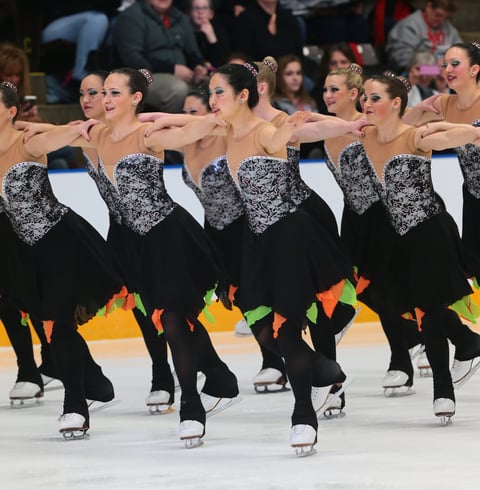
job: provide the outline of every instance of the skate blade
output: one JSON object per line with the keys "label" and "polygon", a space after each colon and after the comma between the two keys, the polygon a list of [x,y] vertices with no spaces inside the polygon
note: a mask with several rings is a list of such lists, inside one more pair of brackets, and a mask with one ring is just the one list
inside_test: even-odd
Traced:
{"label": "skate blade", "polygon": [[436,414],[436,416],[440,419],[440,423],[442,426],[446,426],[451,424],[452,422],[452,418],[454,414],[454,413],[452,414]]}
{"label": "skate blade", "polygon": [[200,437],[194,437],[190,438],[185,438],[180,440],[183,440],[187,449],[192,449],[200,447],[204,445],[204,443]]}
{"label": "skate blade", "polygon": [[88,400],[87,403],[88,408],[89,412],[96,412],[116,405],[120,403],[120,400],[115,400],[115,399],[108,402],[104,402],[93,400]]}
{"label": "skate blade", "polygon": [[[221,412],[232,406],[238,404],[241,400],[242,402],[242,398],[241,396],[237,396],[237,397],[230,399],[220,399],[218,403],[216,404],[214,408],[207,412],[206,413],[206,418],[208,418]],[[222,401],[226,401],[223,404]]]}
{"label": "skate blade", "polygon": [[454,389],[458,389],[464,385],[476,372],[480,367],[480,358],[477,363],[471,367],[471,368],[467,374],[462,378],[458,381],[453,383]]}
{"label": "skate blade", "polygon": [[16,409],[29,408],[43,405],[43,400],[42,402],[43,393],[42,395],[37,397],[31,398],[11,398],[10,401],[10,407]]}
{"label": "skate blade", "polygon": [[250,333],[234,332],[234,337],[241,338],[245,338],[250,337],[254,334]]}
{"label": "skate blade", "polygon": [[87,434],[88,428],[84,429],[65,429],[60,431],[63,436],[64,440],[68,441],[85,439],[89,437],[89,434]]}
{"label": "skate blade", "polygon": [[147,404],[148,409],[150,414],[155,415],[161,415],[174,412],[174,410],[173,406],[169,405],[152,404],[150,405]]}
{"label": "skate blade", "polygon": [[315,448],[311,445],[306,445],[302,446],[292,446],[295,450],[296,457],[301,458],[311,456],[315,454],[317,452]]}
{"label": "skate blade", "polygon": [[415,390],[413,387],[409,387],[402,385],[404,386],[392,387],[384,387],[384,396],[387,398],[392,398],[403,397],[413,395],[417,392]]}
{"label": "skate blade", "polygon": [[287,384],[267,383],[256,383],[258,384],[254,384],[254,386],[255,392],[259,394],[278,393],[289,391],[290,391],[290,388],[285,385]]}
{"label": "skate blade", "polygon": [[345,417],[346,413],[340,408],[336,408],[330,409],[331,408],[324,410],[323,414],[324,418],[328,420],[337,419]]}
{"label": "skate blade", "polygon": [[[326,419],[335,418],[340,418],[338,417],[326,417],[325,412],[329,410],[329,408],[337,402],[340,397],[345,391],[348,386],[353,382],[354,378],[351,376],[347,376],[345,380],[338,391],[334,393],[328,393],[325,401],[322,405],[317,411],[317,416],[322,413]],[[329,399],[329,395],[333,395],[330,397]]]}

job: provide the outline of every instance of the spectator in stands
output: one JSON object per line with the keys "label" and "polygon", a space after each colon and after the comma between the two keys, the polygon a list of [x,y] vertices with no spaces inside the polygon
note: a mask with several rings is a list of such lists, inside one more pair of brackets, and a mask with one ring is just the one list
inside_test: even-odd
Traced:
{"label": "spectator in stands", "polygon": [[325,79],[329,72],[335,69],[349,67],[352,63],[361,64],[357,59],[353,50],[349,44],[344,42],[327,45],[323,54],[318,71],[315,77],[313,90],[311,92],[312,97],[314,98],[319,112],[326,115],[330,114],[327,109],[323,97],[323,92]]}
{"label": "spectator in stands", "polygon": [[303,58],[303,44],[299,25],[294,15],[289,11],[282,9],[279,5],[278,0],[257,0],[248,6],[235,18],[232,39],[232,48],[243,52],[251,59],[259,60],[271,55],[277,59],[284,55],[293,54]]}
{"label": "spectator in stands", "polygon": [[284,112],[291,114],[299,110],[304,111],[317,112],[316,104],[313,98],[307,92],[304,85],[304,77],[300,58],[294,55],[288,55],[278,58],[278,64],[276,87],[276,91],[273,97],[273,105]]}
{"label": "spectator in stands", "polygon": [[434,87],[434,78],[440,74],[440,68],[437,63],[434,55],[429,51],[421,50],[414,53],[407,72],[408,79],[412,87],[408,94],[408,106],[412,107],[423,100],[437,93]]}
{"label": "spectator in stands", "polygon": [[184,99],[192,84],[198,84],[208,77],[208,65],[200,51],[188,16],[172,5],[172,0],[138,0],[118,15],[113,34],[113,43],[120,64],[134,68],[148,68],[153,74],[153,82],[146,99],[146,104],[149,110],[177,113],[182,112]]}
{"label": "spectator in stands", "polygon": [[436,59],[440,58],[452,44],[462,42],[460,35],[449,19],[456,9],[456,0],[428,0],[423,10],[419,9],[395,24],[388,35],[386,49],[387,62],[392,70],[400,73],[406,69],[416,50],[425,49],[431,51]]}
{"label": "spectator in stands", "polygon": [[[120,3],[118,0],[46,0],[38,4],[44,25],[41,41],[45,44],[59,40],[75,43],[75,58],[72,62],[72,66],[66,68],[71,68],[64,81],[70,95],[71,100],[64,100],[68,102],[74,102],[77,98],[81,79],[88,73],[87,63],[90,53],[98,51],[105,39],[109,25],[109,15],[113,15]],[[63,100],[51,100],[56,103]],[[68,98],[67,94],[61,97]]]}
{"label": "spectator in stands", "polygon": [[25,52],[21,49],[10,43],[4,43],[0,45],[0,82],[7,81],[12,83],[17,87],[17,91],[21,104],[16,120],[35,122],[39,121],[37,106],[34,101],[25,100],[25,96],[32,95],[30,84],[30,67],[28,58]]}
{"label": "spectator in stands", "polygon": [[223,27],[222,23],[218,22],[215,16],[215,11],[212,5],[212,0],[191,0],[189,11],[190,20],[194,29],[196,40],[202,54],[207,61],[214,67],[218,67],[225,64],[230,47],[229,48],[230,41],[227,32]]}

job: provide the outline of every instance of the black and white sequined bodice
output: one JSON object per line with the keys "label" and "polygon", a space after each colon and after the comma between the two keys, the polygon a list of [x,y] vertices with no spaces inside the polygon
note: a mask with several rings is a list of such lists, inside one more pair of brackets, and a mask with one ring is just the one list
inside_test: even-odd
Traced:
{"label": "black and white sequined bodice", "polygon": [[295,147],[287,146],[288,170],[289,175],[288,175],[290,190],[290,198],[296,205],[300,205],[304,201],[311,195],[312,189],[305,183],[300,174],[299,164],[300,156],[300,149]]}
{"label": "black and white sequined bodice", "polygon": [[[463,146],[455,148],[464,180],[464,184],[471,195],[480,200],[480,147],[474,144],[468,144]],[[473,122],[472,125],[478,127],[480,126],[480,119]]]}
{"label": "black and white sequined bodice", "polygon": [[114,174],[115,182],[110,181],[99,156],[98,171],[89,159],[87,163],[87,170],[95,181],[101,195],[106,203],[110,213],[117,223],[126,225],[137,233],[144,235],[173,211],[176,205],[166,191],[163,176],[163,161],[154,156],[142,153],[128,155],[119,160],[115,166]]}
{"label": "black and white sequined bodice", "polygon": [[372,164],[371,169],[375,175],[378,191],[382,198],[395,230],[398,234],[403,235],[422,222],[442,212],[445,209],[434,190],[431,175],[431,159],[418,155],[402,154],[394,157],[386,163],[381,180],[377,177]]}
{"label": "black and white sequined bodice", "polygon": [[6,172],[2,184],[3,204],[15,231],[20,238],[29,245],[33,245],[38,241],[52,228],[57,224],[68,211],[67,207],[59,203],[53,192],[48,176],[47,166],[36,162],[22,162],[14,165]]}
{"label": "black and white sequined bodice", "polygon": [[201,172],[199,176],[199,186],[194,182],[185,164],[182,170],[182,176],[185,184],[193,190],[202,204],[205,214],[205,218],[210,225],[217,230],[221,230],[241,216],[244,212],[243,203],[237,187],[230,173],[225,154],[209,163]]}
{"label": "black and white sequined bodice", "polygon": [[288,161],[280,158],[261,156],[255,156],[242,161],[237,171],[237,180],[242,199],[244,203],[250,229],[257,234],[264,232],[267,228],[296,209],[296,205],[291,201],[289,193],[289,182]]}
{"label": "black and white sequined bodice", "polygon": [[375,203],[379,201],[380,197],[371,176],[371,171],[363,145],[359,142],[353,142],[345,147],[341,152],[339,156],[339,166],[334,165],[331,155],[325,146],[326,156],[325,161],[342,191],[347,205],[356,213],[361,215]]}

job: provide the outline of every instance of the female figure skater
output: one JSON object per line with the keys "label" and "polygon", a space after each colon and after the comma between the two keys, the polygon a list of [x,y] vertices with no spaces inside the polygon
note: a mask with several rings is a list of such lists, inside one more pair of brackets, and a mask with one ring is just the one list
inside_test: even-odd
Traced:
{"label": "female figure skater", "polygon": [[[323,121],[320,126],[314,123],[307,123],[301,128],[295,131],[287,146],[290,198],[294,204],[301,207],[315,218],[318,226],[336,242],[338,249],[343,249],[338,233],[337,223],[333,213],[324,200],[305,183],[300,174],[299,162],[300,158],[300,147],[302,143],[316,141],[322,138],[344,134],[348,131],[355,131],[365,124],[365,119],[352,122],[348,122],[329,116],[316,116],[316,121]],[[320,304],[317,304],[317,319],[316,323],[309,321],[311,338],[315,349],[331,359],[336,360],[336,345],[352,323],[356,315],[356,310],[350,305],[339,303],[335,309],[331,319],[325,315]],[[286,113],[273,107],[271,101],[275,90],[277,63],[274,57],[267,57],[262,61],[257,63],[258,68],[257,85],[260,100],[253,110],[254,114],[270,122],[277,127],[282,126],[288,117]],[[312,397],[317,414],[326,409],[325,416],[340,415],[345,403],[343,389],[335,385],[331,389],[338,395],[329,394],[328,387],[321,388],[315,387],[312,392]],[[326,404],[327,397],[331,399]]]}
{"label": "female figure skater", "polygon": [[[145,401],[147,406],[152,413],[160,413],[167,412],[174,401],[174,379],[168,361],[167,345],[164,334],[160,334],[151,320],[151,314],[144,314],[140,309],[134,308],[133,313],[142,333],[147,350],[152,360],[152,378],[150,391]],[[92,118],[106,124],[108,123],[103,104],[103,84],[109,72],[103,71],[96,71],[90,73],[81,80],[79,95],[80,104],[84,114],[88,118]],[[85,148],[84,151],[90,161],[97,165],[98,157],[95,148]],[[117,226],[111,214],[109,220],[110,226]]]}
{"label": "female figure skater", "polygon": [[[357,290],[358,297],[378,314],[391,351],[389,367],[382,383],[386,396],[410,394],[414,392],[412,387],[414,372],[409,350],[420,344],[421,340],[416,323],[402,318],[398,315],[388,311],[383,296],[385,291],[382,285],[384,268],[390,259],[392,244],[395,235],[378,195],[372,186],[367,196],[365,192],[366,181],[357,178],[357,167],[342,167],[341,155],[345,148],[359,139],[349,135],[324,140],[324,144],[327,164],[344,195],[344,206],[341,223],[341,235],[355,265],[359,282]],[[338,68],[331,71],[325,79],[324,92],[324,102],[329,111],[342,119],[350,121],[360,119],[362,115],[357,109],[357,104],[362,92],[362,70],[359,65],[353,64],[346,68]],[[363,290],[367,280],[369,285]]]}
{"label": "female figure skater", "polygon": [[[163,178],[163,157],[165,148],[179,148],[209,133],[217,124],[213,117],[192,122],[188,127],[149,132],[149,125],[138,121],[137,114],[141,109],[152,77],[147,70],[120,68],[112,71],[105,80],[103,102],[108,125],[98,124],[91,128],[88,141],[84,138],[78,139],[71,144],[95,149],[99,160],[87,162],[87,167],[109,209],[111,220],[107,241],[115,250],[125,269],[129,290],[139,294],[145,308],[158,330],[164,333],[172,352],[173,360],[182,391],[180,411],[180,439],[185,440],[187,447],[199,446],[205,431],[206,412],[211,413],[236,399],[239,392],[236,377],[219,358],[212,345],[208,334],[197,318],[204,307],[210,293],[214,291],[222,277],[222,270],[216,258],[214,247],[197,221],[170,198],[165,188]],[[198,370],[205,372],[206,380],[200,397],[197,388],[197,374]],[[64,133],[66,128],[54,128],[49,134]]]}
{"label": "female figure skater", "polygon": [[[418,124],[432,119],[441,119],[453,123],[480,125],[480,43],[456,43],[446,51],[442,68],[449,88],[456,93],[434,95],[407,111],[403,119],[410,124]],[[464,180],[463,188],[462,240],[467,262],[467,273],[474,281],[477,288],[480,275],[480,194],[478,182],[480,175],[479,157],[480,150],[476,145],[468,144],[455,148]],[[459,387],[467,381],[480,366],[480,341],[465,324],[452,341],[456,346],[452,372],[452,378],[455,385]],[[453,144],[448,147],[453,148]]]}
{"label": "female figure skater", "polygon": [[318,232],[312,217],[288,199],[288,178],[286,145],[296,128],[302,126],[305,113],[295,113],[279,128],[255,116],[252,111],[258,101],[256,76],[258,72],[252,64],[238,65],[229,64],[219,68],[210,79],[210,104],[214,113],[227,123],[227,161],[232,177],[236,183],[245,205],[248,227],[244,233],[240,278],[236,301],[260,343],[274,351],[278,350],[284,359],[295,400],[292,418],[291,444],[302,455],[314,453],[318,422],[311,398],[312,385],[321,386],[344,382],[345,376],[338,364],[311,350],[302,337],[305,314],[318,297],[323,299],[322,306],[330,315],[338,301],[348,297],[354,288],[346,279],[351,272],[341,253],[330,239]]}
{"label": "female figure skater", "polygon": [[[11,283],[8,292],[22,311],[35,313],[43,323],[65,390],[63,407],[59,430],[67,437],[73,437],[78,430],[81,436],[89,429],[89,417],[87,399],[108,402],[115,396],[112,384],[92,358],[87,345],[76,329],[106,306],[107,313],[117,301],[124,302],[126,293],[123,281],[102,237],[85,220],[57,201],[49,184],[45,154],[58,146],[54,137],[47,137],[46,133],[34,136],[24,143],[24,134],[13,128],[13,122],[18,111],[19,101],[14,85],[3,82],[0,86],[0,103],[2,144],[0,163],[3,193],[2,204],[17,237],[8,275]],[[72,127],[67,129],[69,139],[77,138],[81,127]]]}
{"label": "female figure skater", "polygon": [[417,128],[404,124],[401,119],[408,102],[408,80],[389,74],[370,77],[364,84],[363,108],[371,127],[366,127],[364,140],[344,149],[342,156],[362,171],[358,178],[368,177],[374,188],[369,185],[365,197],[376,191],[386,209],[391,224],[395,231],[394,247],[385,282],[387,307],[399,315],[409,312],[415,317],[422,330],[427,356],[433,372],[433,412],[445,422],[455,414],[455,399],[449,367],[448,333],[460,322],[456,313],[449,310],[449,306],[456,308],[464,304],[471,308],[470,298],[471,288],[466,278],[462,257],[460,240],[455,223],[434,191],[430,173],[431,151],[469,142],[477,142],[480,132],[477,128],[465,125],[456,126],[444,131],[428,134],[426,128]]}

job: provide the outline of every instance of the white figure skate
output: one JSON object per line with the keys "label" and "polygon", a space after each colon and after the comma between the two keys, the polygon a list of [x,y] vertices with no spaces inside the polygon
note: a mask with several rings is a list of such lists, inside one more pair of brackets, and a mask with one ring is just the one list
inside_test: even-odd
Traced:
{"label": "white figure skate", "polygon": [[87,437],[87,432],[89,428],[85,418],[81,415],[77,413],[68,413],[62,415],[59,419],[59,431],[63,436],[65,440],[69,440],[82,439]]}
{"label": "white figure skate", "polygon": [[[172,373],[174,381],[174,388],[175,392],[180,392],[181,388],[175,369]],[[197,372],[197,387],[201,386],[205,380],[205,375],[201,372]]]}
{"label": "white figure skate", "polygon": [[452,381],[455,389],[458,389],[466,383],[475,373],[480,367],[480,356],[470,360],[464,361],[460,361],[454,358],[453,364],[451,370]]}
{"label": "white figure skate", "polygon": [[408,375],[404,372],[399,370],[392,370],[387,372],[382,382],[382,386],[384,389],[384,396],[387,397],[408,396],[416,393],[413,387],[408,385],[409,379]]}
{"label": "white figure skate", "polygon": [[245,337],[253,335],[249,326],[244,318],[240,319],[235,325],[234,330],[234,335],[237,337]]}
{"label": "white figure skate", "polygon": [[299,424],[292,426],[290,438],[291,447],[295,448],[297,458],[298,457],[304,457],[312,455],[316,453],[314,446],[317,442],[317,435],[316,431],[312,426],[303,424]]}
{"label": "white figure skate", "polygon": [[48,376],[44,374],[41,374],[42,379],[44,386],[44,391],[51,391],[63,389],[63,385],[61,381],[59,379]]}
{"label": "white figure skate", "polygon": [[195,420],[185,420],[180,423],[179,434],[180,440],[183,440],[185,443],[185,447],[188,449],[199,447],[203,445],[202,439],[205,433],[205,428],[203,424]]}
{"label": "white figure skate", "polygon": [[43,398],[44,393],[40,386],[34,383],[22,381],[23,382],[16,382],[12,389],[11,389],[9,393],[10,403],[12,407],[18,408],[28,406],[32,406],[40,402],[40,398]]}
{"label": "white figure skate", "polygon": [[256,393],[273,393],[285,391],[289,391],[286,386],[287,380],[280,371],[274,368],[266,368],[260,370],[258,374],[253,378],[253,382]]}
{"label": "white figure skate", "polygon": [[[323,387],[318,387],[312,386],[312,390],[311,394],[313,407],[317,415],[323,414],[327,418],[336,418],[333,408],[344,392],[354,379],[350,376],[347,376],[345,380],[342,384],[334,385],[330,385]],[[331,391],[334,386],[339,387],[337,391],[332,393]],[[333,409],[330,415],[329,411],[331,407]]]}
{"label": "white figure skate", "polygon": [[447,425],[451,423],[451,419],[455,413],[455,402],[448,398],[439,398],[434,401],[433,407],[434,415],[439,417],[442,425]]}
{"label": "white figure skate", "polygon": [[418,356],[417,365],[418,370],[421,377],[432,377],[433,375],[429,360],[428,359],[425,350],[424,346],[422,346],[422,350]]}
{"label": "white figure skate", "polygon": [[324,417],[328,420],[332,419],[341,418],[345,416],[345,412],[343,410],[344,406],[343,401],[341,394],[345,391],[343,390],[338,397],[336,392],[331,392],[327,395],[327,399],[323,408],[323,413]]}
{"label": "white figure skate", "polygon": [[349,329],[353,324],[356,318],[360,312],[361,311],[361,307],[357,307],[352,317],[349,321],[340,332],[335,335],[335,340],[337,346]]}
{"label": "white figure skate", "polygon": [[160,414],[169,413],[173,411],[170,394],[164,390],[150,392],[145,401],[150,413],[153,414]]}
{"label": "white figure skate", "polygon": [[207,418],[220,412],[240,402],[243,399],[238,395],[233,398],[221,398],[212,396],[202,392],[201,391],[200,396],[201,401],[206,413]]}

